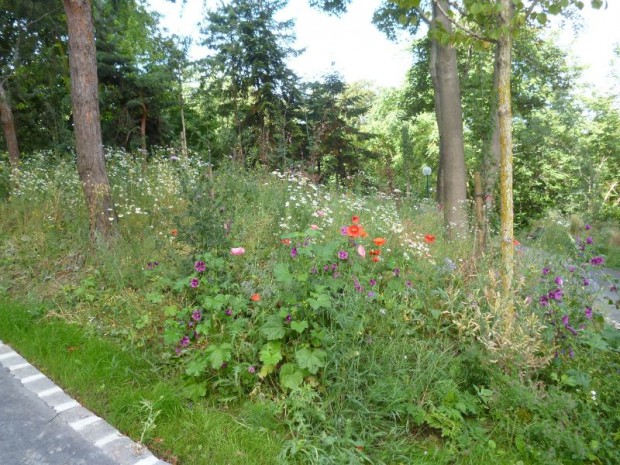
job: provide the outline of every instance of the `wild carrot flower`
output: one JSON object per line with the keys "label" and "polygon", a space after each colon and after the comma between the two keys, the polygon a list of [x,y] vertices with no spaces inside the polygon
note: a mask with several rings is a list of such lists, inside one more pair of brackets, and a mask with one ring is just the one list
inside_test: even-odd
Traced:
{"label": "wild carrot flower", "polygon": [[197,272],[204,272],[206,269],[206,263],[203,261],[196,261],[194,267]]}

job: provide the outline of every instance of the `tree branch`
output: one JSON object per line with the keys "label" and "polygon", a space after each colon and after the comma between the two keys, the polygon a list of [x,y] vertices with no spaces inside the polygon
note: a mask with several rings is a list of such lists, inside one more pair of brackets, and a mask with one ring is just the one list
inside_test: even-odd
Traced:
{"label": "tree branch", "polygon": [[439,3],[437,0],[433,0],[433,2],[441,13],[458,29],[462,30],[464,32],[468,35],[478,40],[489,43],[493,44],[497,44],[497,41],[482,36],[470,30],[451,18]]}
{"label": "tree branch", "polygon": [[417,7],[413,7],[413,8],[422,20],[430,26],[432,22],[431,18],[428,17],[421,9]]}

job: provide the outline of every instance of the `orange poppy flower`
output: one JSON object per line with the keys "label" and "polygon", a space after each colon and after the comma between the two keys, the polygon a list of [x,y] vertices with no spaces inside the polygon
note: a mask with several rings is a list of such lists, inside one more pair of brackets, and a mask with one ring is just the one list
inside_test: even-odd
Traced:
{"label": "orange poppy flower", "polygon": [[170,229],[170,234],[174,237],[176,237],[178,234],[178,230],[176,229],[172,229],[171,231]]}
{"label": "orange poppy flower", "polygon": [[254,302],[260,301],[261,299],[261,298],[260,294],[256,293],[255,293],[251,295],[250,300]]}
{"label": "orange poppy flower", "polygon": [[290,239],[286,238],[281,240],[281,243],[285,245],[290,245],[291,243]]}
{"label": "orange poppy flower", "polygon": [[374,261],[375,263],[380,261],[380,257],[376,256],[373,256],[372,259],[373,263]]}
{"label": "orange poppy flower", "polygon": [[383,246],[386,242],[387,241],[383,238],[378,237],[378,238],[373,239],[374,244],[378,246]]}
{"label": "orange poppy flower", "polygon": [[360,236],[364,238],[368,236],[368,234],[363,227],[360,226]]}
{"label": "orange poppy flower", "polygon": [[360,237],[362,233],[363,230],[364,229],[357,225],[347,226],[347,235],[351,237]]}
{"label": "orange poppy flower", "polygon": [[358,216],[352,216],[352,223],[354,224],[358,224],[360,220],[360,217]]}
{"label": "orange poppy flower", "polygon": [[426,243],[431,244],[435,242],[436,238],[435,236],[431,234],[427,234],[426,236],[425,234],[424,240]]}
{"label": "orange poppy flower", "polygon": [[515,246],[519,246],[521,245],[519,241],[517,239],[513,239],[513,245]]}

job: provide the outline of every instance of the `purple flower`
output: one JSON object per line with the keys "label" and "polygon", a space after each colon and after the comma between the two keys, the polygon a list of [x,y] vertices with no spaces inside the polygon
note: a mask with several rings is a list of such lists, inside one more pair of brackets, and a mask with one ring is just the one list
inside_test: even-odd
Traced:
{"label": "purple flower", "polygon": [[346,236],[348,235],[348,230],[347,226],[344,226],[340,228],[341,235]]}
{"label": "purple flower", "polygon": [[569,351],[569,356],[570,358],[574,358],[575,353],[574,352],[572,348]]}
{"label": "purple flower", "polygon": [[369,291],[367,295],[370,298],[376,297],[374,296],[376,295],[375,292],[371,291]]}
{"label": "purple flower", "polygon": [[407,288],[408,287],[412,287],[412,282],[409,280],[407,280],[405,284]]}
{"label": "purple flower", "polygon": [[573,273],[575,270],[576,269],[575,266],[571,265],[568,268],[569,272]]}
{"label": "purple flower", "polygon": [[203,261],[196,261],[194,265],[195,270],[198,272],[204,272],[206,269],[206,263]]}
{"label": "purple flower", "polygon": [[248,372],[252,374],[253,374],[257,371],[256,370],[255,366],[249,366],[248,368]]}
{"label": "purple flower", "polygon": [[354,287],[357,292],[362,292],[363,290],[363,289],[358,279],[354,276],[353,275]]}
{"label": "purple flower", "polygon": [[195,321],[200,321],[202,318],[202,314],[200,310],[199,309],[195,309],[192,313],[191,318]]}
{"label": "purple flower", "polygon": [[231,308],[227,308],[225,311],[225,314],[228,316],[232,316],[233,313]]}
{"label": "purple flower", "polygon": [[378,282],[374,279],[370,279],[369,282],[370,286],[375,286],[377,283]]}
{"label": "purple flower", "polygon": [[554,291],[549,292],[548,296],[551,299],[559,301],[561,300],[563,296],[563,292],[561,288],[560,290],[559,288]]}
{"label": "purple flower", "polygon": [[596,256],[598,257],[593,257],[590,261],[591,264],[594,265],[599,265],[603,264],[605,260],[604,257],[600,256]]}
{"label": "purple flower", "polygon": [[290,323],[292,319],[292,317],[289,313],[285,318],[284,320],[286,323]]}
{"label": "purple flower", "polygon": [[332,275],[333,278],[336,279],[342,276],[340,272],[336,271],[334,271]]}
{"label": "purple flower", "polygon": [[586,278],[584,278],[583,283],[584,286],[588,286],[590,284],[590,280]]}
{"label": "purple flower", "polygon": [[562,286],[563,285],[563,281],[562,277],[558,276],[555,278],[555,282],[558,286]]}
{"label": "purple flower", "polygon": [[547,275],[550,271],[551,270],[547,267],[544,267],[542,270],[542,274],[545,275]]}
{"label": "purple flower", "polygon": [[334,262],[331,266],[331,270],[334,271],[335,271],[338,265],[335,263]]}
{"label": "purple flower", "polygon": [[542,295],[539,300],[539,304],[542,306],[548,306],[549,304],[549,299],[547,295]]}
{"label": "purple flower", "polygon": [[593,314],[592,309],[593,308],[587,307],[586,307],[585,311],[585,315],[587,319],[592,319]]}
{"label": "purple flower", "polygon": [[586,239],[586,243],[589,244],[593,244],[593,238],[591,237],[587,237]]}
{"label": "purple flower", "polygon": [[591,229],[591,225],[589,224],[585,224],[585,230],[589,230]]}
{"label": "purple flower", "polygon": [[330,270],[330,265],[324,265],[323,270],[326,272]]}
{"label": "purple flower", "polygon": [[612,284],[609,288],[610,291],[613,292],[617,292],[617,286],[614,284]]}
{"label": "purple flower", "polygon": [[342,260],[346,260],[348,257],[348,253],[346,251],[342,250],[341,249],[338,253],[338,257]]}
{"label": "purple flower", "polygon": [[394,277],[399,277],[400,273],[400,269],[399,268],[395,268],[394,267],[393,272]]}
{"label": "purple flower", "polygon": [[196,278],[192,278],[190,282],[190,286],[193,288],[197,288],[199,284],[199,280]]}
{"label": "purple flower", "polygon": [[569,324],[569,319],[568,315],[564,314],[562,317],[562,323],[565,325],[563,326],[568,326]]}
{"label": "purple flower", "polygon": [[183,347],[187,347],[189,345],[190,341],[190,340],[188,336],[184,336],[181,340],[180,342],[180,346]]}
{"label": "purple flower", "polygon": [[292,258],[294,258],[298,255],[298,251],[296,247],[294,247],[292,248],[290,253]]}

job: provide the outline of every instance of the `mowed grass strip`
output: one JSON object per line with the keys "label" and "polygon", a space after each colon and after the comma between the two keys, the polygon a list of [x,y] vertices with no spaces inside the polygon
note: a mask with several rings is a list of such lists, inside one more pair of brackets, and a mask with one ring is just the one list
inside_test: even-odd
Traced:
{"label": "mowed grass strip", "polygon": [[[121,349],[114,343],[85,335],[84,329],[57,319],[39,318],[37,310],[5,300],[0,300],[0,340],[9,344],[77,400],[136,441],[144,435],[144,442],[154,453],[174,464],[181,465],[275,464],[282,442],[276,433],[243,426],[234,416],[243,412],[224,412],[198,404],[191,405],[180,395],[181,387],[180,381],[164,379],[158,373],[157,367],[145,355]],[[150,415],[155,421],[155,428],[144,430]]]}

